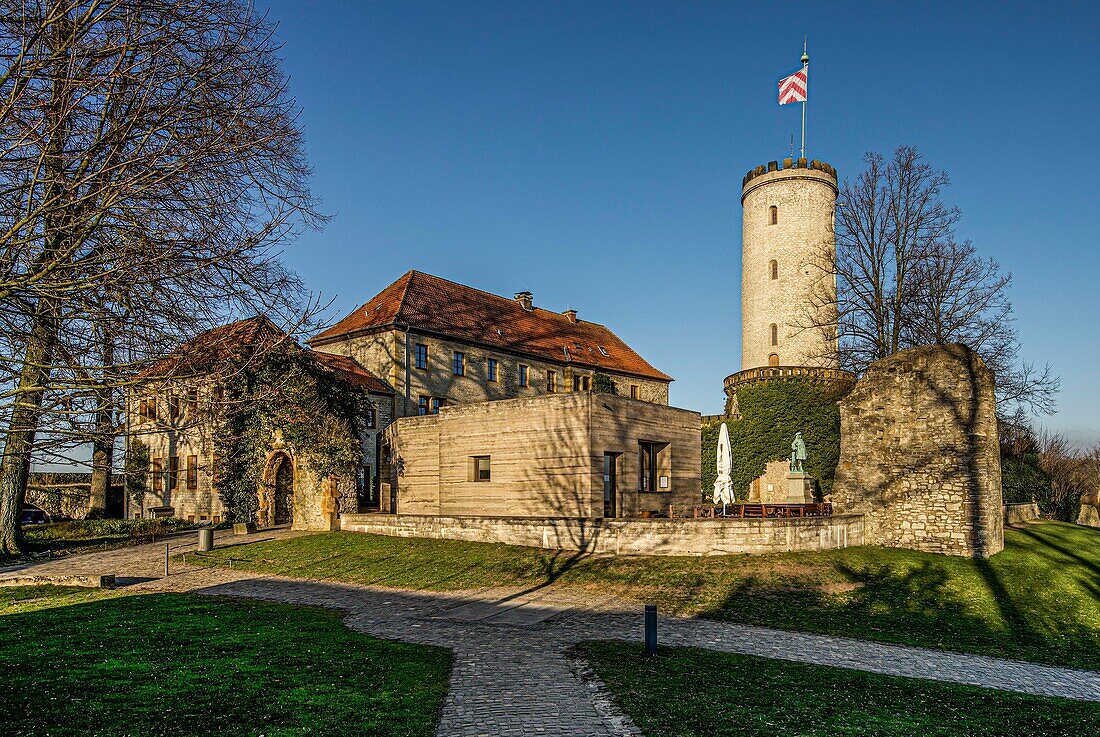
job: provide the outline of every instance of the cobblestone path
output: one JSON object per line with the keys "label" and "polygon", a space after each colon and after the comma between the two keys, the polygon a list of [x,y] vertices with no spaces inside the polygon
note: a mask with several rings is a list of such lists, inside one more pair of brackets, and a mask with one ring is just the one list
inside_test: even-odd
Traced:
{"label": "cobblestone path", "polygon": [[[173,565],[173,574],[163,579],[163,546],[151,545],[40,563],[24,569],[23,573],[117,573],[135,592],[178,591],[252,598],[345,610],[348,627],[376,636],[447,647],[455,653],[455,663],[437,734],[451,736],[615,737],[640,734],[628,718],[621,714],[583,664],[569,657],[570,646],[586,639],[618,639],[641,642],[642,617],[639,607],[551,586],[529,591],[504,590],[446,593],[399,591],[335,583],[263,576],[246,572]],[[1100,701],[1100,673],[1009,660],[692,619],[662,618],[659,625],[660,643],[696,647],[1027,693]],[[277,531],[264,537],[295,534]],[[186,550],[189,545],[181,540],[177,549]]]}

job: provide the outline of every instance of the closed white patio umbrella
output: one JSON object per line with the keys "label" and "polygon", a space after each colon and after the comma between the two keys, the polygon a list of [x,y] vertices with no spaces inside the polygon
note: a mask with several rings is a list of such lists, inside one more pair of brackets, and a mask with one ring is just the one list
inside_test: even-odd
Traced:
{"label": "closed white patio umbrella", "polygon": [[717,447],[716,460],[717,477],[714,486],[713,502],[716,504],[721,503],[723,507],[723,517],[726,513],[726,505],[734,501],[734,496],[731,476],[732,468],[731,447],[728,428],[724,421],[721,425]]}

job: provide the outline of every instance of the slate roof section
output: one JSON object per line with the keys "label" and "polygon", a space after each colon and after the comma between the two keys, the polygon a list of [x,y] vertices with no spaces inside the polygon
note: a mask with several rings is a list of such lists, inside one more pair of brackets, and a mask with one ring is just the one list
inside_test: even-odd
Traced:
{"label": "slate roof section", "polygon": [[527,311],[516,301],[418,271],[409,271],[370,300],[334,325],[307,341],[314,346],[321,346],[347,336],[388,328],[409,328],[533,357],[555,363],[572,364],[596,370],[627,374],[662,381],[673,381],[672,377],[656,369],[602,324],[579,319],[574,323],[566,315],[536,307]]}

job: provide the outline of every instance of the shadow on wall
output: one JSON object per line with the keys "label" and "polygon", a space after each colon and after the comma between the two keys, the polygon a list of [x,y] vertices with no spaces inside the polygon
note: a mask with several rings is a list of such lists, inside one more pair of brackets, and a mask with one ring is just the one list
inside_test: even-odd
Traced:
{"label": "shadow on wall", "polygon": [[[841,458],[835,490],[838,510],[866,513],[870,542],[895,546],[897,513],[932,508],[934,501],[930,496],[945,488],[962,487],[965,503],[959,531],[965,535],[965,544],[950,553],[987,557],[1000,551],[1003,545],[999,455],[991,374],[977,354],[965,346],[959,344],[908,349],[872,365],[841,404],[843,423]],[[934,433],[939,425],[899,426],[906,422],[929,420],[928,416],[913,416],[915,391],[903,396],[885,396],[900,383],[895,377],[908,373],[936,417],[948,417],[950,443]],[[933,552],[949,552],[921,546],[919,537],[915,547]],[[951,392],[951,385],[965,385],[965,392]],[[918,478],[935,468],[935,477]],[[913,438],[911,443],[899,442],[904,438]],[[935,542],[923,535],[929,546]],[[871,430],[878,434],[868,439]]]}

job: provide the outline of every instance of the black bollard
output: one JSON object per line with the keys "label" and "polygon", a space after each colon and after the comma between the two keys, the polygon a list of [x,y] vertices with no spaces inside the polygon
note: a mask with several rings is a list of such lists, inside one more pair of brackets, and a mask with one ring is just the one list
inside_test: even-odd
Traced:
{"label": "black bollard", "polygon": [[657,610],[656,605],[645,605],[645,651],[647,656],[654,656],[657,652]]}

